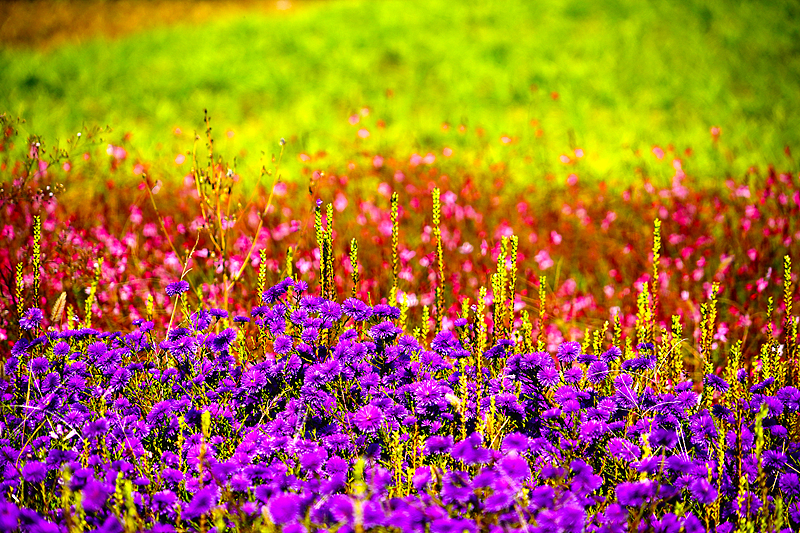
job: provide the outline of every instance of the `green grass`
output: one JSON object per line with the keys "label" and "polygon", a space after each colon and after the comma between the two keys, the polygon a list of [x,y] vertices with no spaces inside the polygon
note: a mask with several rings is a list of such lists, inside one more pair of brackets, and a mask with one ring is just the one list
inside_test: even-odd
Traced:
{"label": "green grass", "polygon": [[[358,157],[358,153],[393,153],[406,157],[413,151],[440,153],[448,145],[463,164],[506,162],[517,180],[533,180],[552,172],[559,181],[572,171],[583,178],[625,184],[637,179],[635,169],[666,180],[672,171],[668,158],[659,163],[649,152],[654,144],[694,152],[683,164],[689,174],[704,179],[743,174],[749,166],[773,164],[791,171],[798,167],[783,154],[785,145],[800,151],[800,27],[796,23],[800,10],[796,3],[720,1],[714,3],[624,0],[471,2],[387,0],[318,3],[285,15],[258,13],[198,25],[161,28],[111,41],[99,38],[45,52],[0,48],[0,111],[26,118],[28,130],[62,141],[85,125],[112,125],[111,141],[130,131],[132,157],[165,161],[192,147],[192,131],[202,131],[203,108],[210,110],[220,149],[250,171],[261,164],[261,152],[272,155],[281,136],[289,140],[283,174],[289,179],[300,179],[297,153],[329,152],[324,167]],[[588,153],[576,166],[564,167],[557,158],[577,146]],[[372,112],[356,127],[346,118],[366,105]],[[709,127],[721,126],[723,133],[718,146],[712,143]],[[366,141],[356,136],[359,126],[372,132]],[[498,140],[505,133],[517,141],[506,146]],[[461,122],[469,126],[463,135],[455,130]],[[171,131],[182,127],[184,135],[176,137]],[[376,128],[376,120],[386,121],[385,129]],[[233,129],[232,140],[219,132]],[[455,126],[443,132],[443,121]]]}

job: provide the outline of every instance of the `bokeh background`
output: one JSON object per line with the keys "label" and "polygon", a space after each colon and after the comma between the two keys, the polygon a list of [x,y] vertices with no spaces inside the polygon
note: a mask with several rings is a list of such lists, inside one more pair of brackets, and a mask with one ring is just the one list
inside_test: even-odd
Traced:
{"label": "bokeh background", "polygon": [[286,138],[283,179],[298,181],[305,153],[339,166],[367,152],[402,158],[430,153],[463,166],[490,166],[503,161],[513,179],[524,183],[548,177],[563,182],[572,173],[582,179],[627,185],[646,175],[667,181],[674,171],[654,156],[654,148],[683,160],[683,168],[702,185],[775,163],[788,171],[798,170],[791,150],[800,149],[800,4],[790,1],[565,0],[456,2],[444,0],[225,2],[152,1],[10,2],[0,3],[0,112],[26,119],[25,130],[62,145],[83,127],[110,126],[102,141],[125,146],[133,160],[149,161],[164,179],[181,179],[174,169],[176,155],[192,150],[195,134],[204,132],[203,109],[212,117],[218,149],[237,162],[242,176],[253,176]]}

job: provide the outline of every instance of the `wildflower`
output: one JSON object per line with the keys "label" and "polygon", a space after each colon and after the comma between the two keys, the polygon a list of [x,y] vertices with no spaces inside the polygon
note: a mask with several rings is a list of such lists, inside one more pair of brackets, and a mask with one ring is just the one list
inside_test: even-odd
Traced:
{"label": "wildflower", "polygon": [[796,496],[800,495],[800,480],[797,474],[792,472],[781,474],[779,481],[779,487],[784,494],[790,496]]}
{"label": "wildflower", "polygon": [[43,319],[43,313],[40,309],[36,308],[28,308],[20,319],[19,324],[20,328],[24,330],[31,330],[37,328]]}
{"label": "wildflower", "polygon": [[360,409],[353,417],[353,422],[359,430],[368,433],[375,433],[380,427],[385,419],[382,411],[374,405],[368,404]]}
{"label": "wildflower", "polygon": [[576,359],[580,353],[581,347],[580,343],[576,342],[566,342],[558,346],[557,353],[557,357],[562,364],[572,363]]}
{"label": "wildflower", "polygon": [[402,332],[402,330],[389,321],[384,321],[374,326],[370,329],[370,333],[373,338],[377,340],[386,341],[393,339]]}
{"label": "wildflower", "polygon": [[453,445],[453,437],[449,435],[445,436],[432,436],[427,439],[425,446],[425,450],[427,455],[438,453],[445,453],[449,452]]}
{"label": "wildflower", "polygon": [[210,348],[215,352],[221,352],[229,349],[232,342],[236,340],[237,335],[237,331],[231,328],[227,328],[218,334],[214,336],[210,343]]}
{"label": "wildflower", "polygon": [[334,321],[338,320],[342,315],[342,311],[341,306],[337,303],[332,301],[326,300],[320,308],[319,312],[321,316],[329,320]]}
{"label": "wildflower", "polygon": [[266,290],[262,295],[262,301],[267,304],[272,304],[279,300],[286,293],[291,286],[292,288],[294,283],[291,278],[287,278]]}
{"label": "wildflower", "polygon": [[473,494],[473,491],[470,483],[469,476],[466,472],[456,471],[445,473],[443,480],[441,492],[442,498],[445,503],[466,503]]}
{"label": "wildflower", "polygon": [[616,494],[618,502],[624,506],[639,507],[655,495],[655,483],[651,480],[647,479],[639,482],[624,482],[619,484],[616,488]]}
{"label": "wildflower", "polygon": [[713,503],[717,499],[718,493],[716,488],[705,478],[700,478],[693,481],[690,485],[689,490],[696,500],[701,504],[705,505]]}
{"label": "wildflower", "polygon": [[35,374],[40,375],[44,374],[48,370],[49,366],[49,361],[44,357],[38,357],[30,360],[30,366],[31,372]]}
{"label": "wildflower", "polygon": [[511,455],[508,455],[499,461],[499,466],[502,471],[511,478],[516,481],[523,481],[529,479],[531,475],[531,471],[527,461],[523,458],[515,454]]}
{"label": "wildflower", "polygon": [[501,446],[501,450],[506,454],[513,453],[523,454],[529,452],[530,443],[529,438],[525,435],[518,432],[506,434]]}
{"label": "wildflower", "polygon": [[714,390],[720,392],[726,392],[729,388],[729,384],[725,380],[714,374],[706,374],[705,376],[704,383]]}
{"label": "wildflower", "polygon": [[583,372],[581,368],[575,367],[565,371],[563,377],[565,383],[574,384],[579,383],[583,376]]}
{"label": "wildflower", "polygon": [[600,360],[608,364],[609,364],[622,356],[621,349],[613,345],[610,349],[600,355]]}
{"label": "wildflower", "polygon": [[303,330],[301,334],[301,339],[304,343],[309,344],[316,343],[319,337],[319,329],[312,327],[310,327]]}
{"label": "wildflower", "polygon": [[373,315],[381,318],[396,319],[400,318],[401,313],[399,308],[386,304],[378,304],[373,307],[372,312]]}
{"label": "wildflower", "polygon": [[37,461],[30,461],[22,468],[22,476],[25,481],[32,483],[39,483],[45,480],[47,473],[47,469],[45,464]]}
{"label": "wildflower", "polygon": [[212,508],[216,506],[218,498],[217,489],[213,486],[208,486],[197,491],[194,495],[192,499],[186,507],[183,513],[187,518],[191,519],[199,517],[210,512]]}
{"label": "wildflower", "polygon": [[650,446],[654,448],[663,447],[667,449],[672,449],[677,444],[678,438],[676,431],[671,429],[658,428],[651,433],[648,440]]}
{"label": "wildflower", "polygon": [[587,494],[595,491],[602,485],[603,479],[601,476],[594,474],[592,467],[581,459],[575,459],[570,464],[571,471],[575,473],[571,485],[572,492],[583,494]]}
{"label": "wildflower", "polygon": [[587,379],[590,383],[597,384],[601,383],[605,380],[607,376],[609,371],[608,367],[606,363],[602,361],[597,361],[590,364],[587,374]]}
{"label": "wildflower", "polygon": [[625,461],[633,461],[639,458],[641,452],[640,448],[628,440],[621,438],[613,438],[609,440],[606,449],[611,456],[617,459]]}
{"label": "wildflower", "polygon": [[343,304],[342,309],[345,314],[356,321],[360,322],[369,319],[372,314],[372,309],[362,301],[356,298],[347,298]]}
{"label": "wildflower", "polygon": [[286,524],[297,520],[300,514],[300,500],[298,495],[290,493],[288,494],[281,494],[270,499],[268,508],[274,522],[278,524]]}
{"label": "wildflower", "polygon": [[189,290],[189,283],[184,280],[181,280],[168,284],[165,290],[166,294],[171,297],[177,296]]}
{"label": "wildflower", "polygon": [[546,387],[550,388],[555,387],[559,383],[560,379],[560,375],[557,369],[553,368],[544,368],[538,372],[537,376],[541,384]]}
{"label": "wildflower", "polygon": [[460,460],[469,465],[484,463],[490,459],[490,450],[481,446],[482,440],[482,436],[476,432],[469,435],[466,439],[455,444],[450,452],[453,459]]}
{"label": "wildflower", "polygon": [[279,335],[273,343],[273,348],[275,352],[280,355],[284,355],[288,353],[292,350],[293,346],[293,340],[291,336],[285,335]]}

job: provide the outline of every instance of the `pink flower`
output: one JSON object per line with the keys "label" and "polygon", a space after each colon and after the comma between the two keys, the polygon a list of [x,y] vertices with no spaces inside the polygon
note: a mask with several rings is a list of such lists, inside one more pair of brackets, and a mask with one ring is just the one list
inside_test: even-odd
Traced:
{"label": "pink flower", "polygon": [[665,155],[663,149],[657,146],[652,147],[652,152],[658,160],[663,159],[664,155]]}
{"label": "pink flower", "polygon": [[370,133],[367,129],[363,128],[362,128],[358,130],[357,134],[360,138],[365,139],[369,137]]}

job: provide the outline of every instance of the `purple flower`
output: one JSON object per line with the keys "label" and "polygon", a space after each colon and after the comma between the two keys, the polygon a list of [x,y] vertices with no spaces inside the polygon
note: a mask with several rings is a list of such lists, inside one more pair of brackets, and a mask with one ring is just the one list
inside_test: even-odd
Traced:
{"label": "purple flower", "polygon": [[530,439],[525,435],[518,432],[514,432],[506,435],[502,443],[501,448],[502,452],[506,454],[512,453],[523,454],[528,452],[530,448]]}
{"label": "purple flower", "polygon": [[232,328],[228,328],[214,336],[210,343],[211,349],[215,352],[221,352],[229,349],[232,342],[236,340],[237,334],[236,330]]}
{"label": "purple flower", "polygon": [[616,490],[617,500],[621,505],[635,507],[640,507],[652,497],[655,495],[656,484],[652,480],[648,479],[638,482],[624,482],[617,485]]}
{"label": "purple flower", "polygon": [[579,383],[583,376],[583,372],[581,368],[577,367],[568,369],[563,373],[564,383],[575,384]]}
{"label": "purple flower", "polygon": [[312,344],[316,343],[319,338],[319,329],[312,327],[308,327],[302,331],[301,335],[301,339],[304,343],[308,344]]}
{"label": "purple flower", "polygon": [[25,481],[32,483],[39,483],[45,480],[47,473],[47,468],[45,463],[34,461],[30,461],[22,468],[22,476]]}
{"label": "purple flower", "polygon": [[287,278],[266,290],[262,295],[262,301],[267,304],[272,304],[279,300],[288,290],[291,287],[295,284],[291,278]]}
{"label": "purple flower", "polygon": [[587,378],[589,382],[594,384],[598,384],[604,381],[608,375],[609,370],[607,364],[602,361],[597,361],[590,364],[587,374]]}
{"label": "purple flower", "polygon": [[714,374],[706,374],[704,380],[705,384],[709,386],[712,389],[719,392],[726,392],[729,388],[729,384],[725,380]]}
{"label": "purple flower", "polygon": [[491,454],[489,449],[482,447],[482,437],[479,433],[475,432],[462,441],[460,441],[454,445],[451,451],[451,456],[453,459],[460,460],[469,465],[485,463],[489,461]]}
{"label": "purple flower", "polygon": [[575,474],[571,484],[571,488],[573,492],[585,495],[595,491],[602,485],[604,479],[600,476],[595,474],[591,466],[581,459],[576,459],[570,463],[570,468]]}
{"label": "purple flower", "polygon": [[38,357],[30,360],[30,368],[32,373],[39,375],[46,373],[49,367],[49,362],[47,358],[43,357]]}
{"label": "purple flower", "polygon": [[717,489],[705,478],[699,478],[692,482],[689,487],[690,492],[699,503],[705,505],[713,503],[717,499],[718,493]]}
{"label": "purple flower", "polygon": [[384,420],[383,412],[373,404],[368,404],[355,413],[353,417],[353,422],[359,430],[368,433],[374,433],[379,429]]}
{"label": "purple flower", "polygon": [[560,375],[557,369],[551,367],[541,369],[538,373],[537,376],[541,384],[546,387],[551,388],[555,386],[559,383],[560,379]]}
{"label": "purple flower", "polygon": [[613,346],[607,350],[607,351],[600,355],[600,360],[608,364],[616,360],[622,356],[621,349],[615,346]]}
{"label": "purple flower", "polygon": [[501,470],[512,479],[516,481],[523,481],[529,479],[531,475],[531,471],[528,462],[523,458],[515,454],[509,455],[500,460],[499,465]]}
{"label": "purple flower", "polygon": [[580,353],[581,349],[580,343],[572,341],[574,342],[567,342],[560,344],[557,350],[557,357],[562,364],[568,364],[574,361]]}
{"label": "purple flower", "polygon": [[470,482],[469,476],[466,472],[458,471],[455,471],[444,474],[443,479],[441,493],[443,501],[447,503],[466,503],[473,494],[473,491]]}
{"label": "purple flower", "polygon": [[279,335],[275,340],[273,344],[273,348],[275,352],[280,355],[284,355],[288,353],[292,350],[293,346],[293,340],[291,336],[285,335]]}
{"label": "purple flower", "polygon": [[654,448],[663,447],[667,449],[671,449],[678,443],[678,437],[676,431],[672,429],[658,428],[651,433],[648,440],[650,446]]}
{"label": "purple flower", "polygon": [[181,280],[168,284],[165,290],[166,294],[171,297],[177,296],[189,290],[189,283],[184,280]]}
{"label": "purple flower", "polygon": [[268,508],[274,522],[282,525],[297,520],[300,514],[300,501],[298,495],[289,493],[291,494],[281,494],[270,499]]}
{"label": "purple flower", "polygon": [[445,453],[449,452],[453,445],[453,437],[449,435],[445,436],[432,436],[427,439],[425,446],[425,451],[426,455],[437,453]]}
{"label": "purple flower", "polygon": [[362,301],[356,298],[349,298],[344,301],[342,308],[343,312],[348,316],[358,322],[364,321],[370,318],[372,314],[372,309]]}
{"label": "purple flower", "polygon": [[263,373],[258,368],[250,368],[242,374],[241,383],[242,388],[251,394],[260,391],[266,384],[267,380]]}
{"label": "purple flower", "polygon": [[628,440],[620,438],[611,438],[607,445],[607,450],[610,455],[617,459],[625,461],[633,461],[639,458],[641,452],[640,448]]}
{"label": "purple flower", "polygon": [[43,319],[43,313],[40,309],[36,308],[28,308],[23,314],[19,321],[19,325],[21,329],[26,330],[31,330],[37,328]]}
{"label": "purple flower", "polygon": [[800,480],[797,474],[792,472],[788,472],[781,475],[779,479],[779,487],[784,494],[790,496],[796,496],[800,495]]}
{"label": "purple flower", "polygon": [[332,301],[326,300],[321,306],[319,312],[321,316],[331,321],[335,321],[339,319],[342,315],[342,310],[341,306],[337,303]]}
{"label": "purple flower", "polygon": [[103,483],[100,482],[93,479],[90,479],[83,488],[83,496],[82,503],[85,510],[89,512],[97,512],[104,508],[106,501],[112,490]]}
{"label": "purple flower", "polygon": [[389,321],[385,321],[373,326],[370,330],[370,334],[375,340],[387,341],[393,339],[402,332],[402,330]]}
{"label": "purple flower", "polygon": [[401,313],[399,308],[386,304],[378,304],[373,307],[372,312],[373,316],[379,317],[381,318],[396,319],[400,318]]}
{"label": "purple flower", "polygon": [[187,518],[192,519],[199,517],[209,512],[216,506],[218,499],[217,488],[214,486],[208,486],[197,491],[183,513]]}

